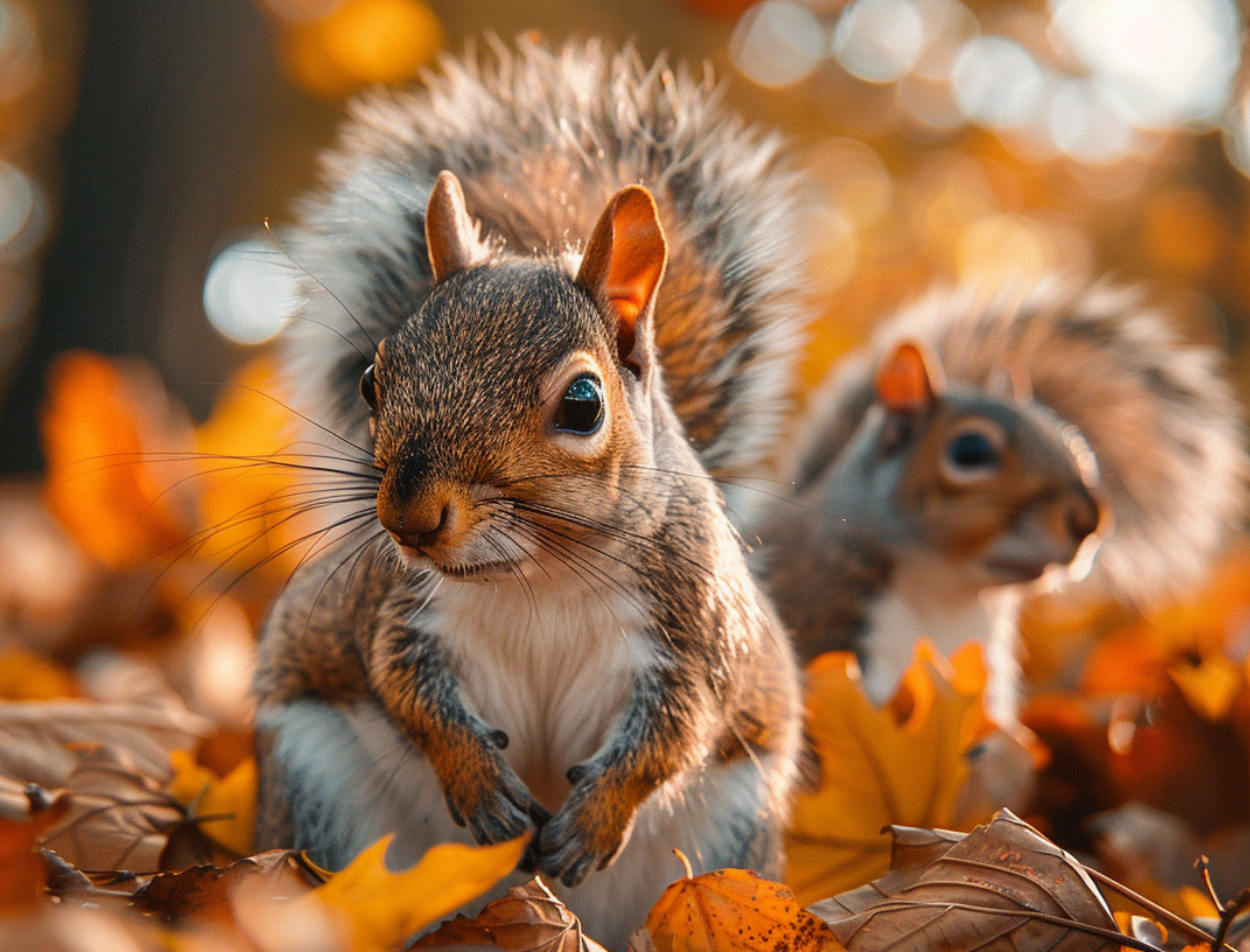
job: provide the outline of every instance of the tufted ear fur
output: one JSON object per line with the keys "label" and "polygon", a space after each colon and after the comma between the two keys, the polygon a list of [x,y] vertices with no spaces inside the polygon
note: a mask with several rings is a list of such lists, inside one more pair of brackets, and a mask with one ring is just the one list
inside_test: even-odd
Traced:
{"label": "tufted ear fur", "polygon": [[468,214],[461,184],[452,172],[445,170],[439,174],[431,193],[425,219],[425,233],[434,282],[439,283],[451,275],[480,263],[485,259],[487,250],[478,237],[478,226]]}
{"label": "tufted ear fur", "polygon": [[929,359],[918,344],[910,341],[904,341],[898,345],[878,369],[875,380],[875,389],[878,400],[889,410],[901,413],[913,413],[927,410],[944,389],[945,383],[939,365]]}
{"label": "tufted ear fur", "polygon": [[653,320],[655,297],[667,262],[667,245],[654,200],[647,188],[632,184],[619,191],[605,208],[588,243],[576,280],[614,321],[619,361],[645,382],[649,380],[654,357]]}

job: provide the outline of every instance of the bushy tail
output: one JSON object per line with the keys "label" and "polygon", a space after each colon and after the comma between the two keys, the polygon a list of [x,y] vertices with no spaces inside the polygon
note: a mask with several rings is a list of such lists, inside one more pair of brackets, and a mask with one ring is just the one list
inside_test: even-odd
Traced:
{"label": "bushy tail", "polygon": [[779,140],[752,129],[722,106],[717,88],[659,60],[648,66],[631,47],[615,54],[594,41],[551,50],[522,39],[514,52],[496,41],[492,56],[445,57],[422,91],[381,93],[356,104],[338,150],[327,155],[324,194],[305,203],[301,224],[286,234],[293,257],[310,275],[300,321],[288,336],[291,373],[309,414],[366,446],[366,413],[356,385],[379,340],[417,309],[430,284],[423,227],[428,195],[439,172],[451,169],[464,185],[469,213],[481,222],[483,237],[498,247],[572,260],[613,193],[627,184],[642,183],[654,193],[670,246],[668,268],[657,303],[656,331],[666,388],[696,450],[713,476],[729,481],[756,468],[770,455],[789,408],[798,335],[808,319],[802,293],[798,182],[783,160]]}
{"label": "bushy tail", "polygon": [[1080,429],[1097,456],[1103,497],[1112,511],[1113,524],[1097,558],[1090,583],[1103,585],[1115,596],[1149,604],[1184,592],[1204,576],[1217,552],[1245,519],[1248,466],[1241,408],[1221,370],[1222,356],[1215,348],[1183,342],[1163,312],[1146,304],[1140,290],[1103,283],[1084,286],[1053,279],[1028,288],[966,286],[934,291],[881,326],[871,347],[838,370],[827,406],[834,407],[812,452],[802,461],[799,482],[813,478],[839,450],[872,400],[871,375],[876,362],[892,344],[907,338],[923,340],[940,360],[948,378],[1002,392],[1013,383],[1031,389],[1034,398]]}

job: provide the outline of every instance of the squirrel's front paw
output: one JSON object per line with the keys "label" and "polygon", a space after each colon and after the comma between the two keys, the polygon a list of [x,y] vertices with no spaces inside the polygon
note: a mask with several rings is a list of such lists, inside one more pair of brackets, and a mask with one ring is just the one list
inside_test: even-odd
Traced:
{"label": "squirrel's front paw", "polygon": [[604,774],[586,776],[585,768],[573,768],[581,775],[559,812],[541,827],[537,847],[537,865],[538,871],[571,887],[580,883],[592,870],[604,868],[614,860],[628,842],[636,811],[636,803],[629,799],[621,785],[611,783]]}
{"label": "squirrel's front paw", "polygon": [[483,845],[498,843],[518,837],[527,831],[534,831],[546,816],[546,811],[534,800],[526,786],[503,758],[493,751],[483,751],[481,758],[467,758],[443,786],[448,809],[456,824],[467,827],[476,842]]}

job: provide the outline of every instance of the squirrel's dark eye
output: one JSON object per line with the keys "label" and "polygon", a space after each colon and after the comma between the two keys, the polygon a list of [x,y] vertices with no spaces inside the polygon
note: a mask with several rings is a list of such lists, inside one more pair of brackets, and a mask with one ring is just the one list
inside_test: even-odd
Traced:
{"label": "squirrel's dark eye", "polygon": [[372,411],[377,411],[377,398],[375,378],[375,364],[370,364],[366,369],[363,374],[360,381],[360,391],[363,398]]}
{"label": "squirrel's dark eye", "polygon": [[553,420],[555,427],[559,430],[580,435],[591,435],[599,429],[604,415],[602,384],[598,378],[591,374],[582,374],[572,381],[565,392],[557,409]]}
{"label": "squirrel's dark eye", "polygon": [[999,464],[1001,457],[999,449],[987,434],[976,430],[963,432],[951,438],[947,443],[946,450],[948,461],[957,468],[963,470],[982,470],[995,467]]}

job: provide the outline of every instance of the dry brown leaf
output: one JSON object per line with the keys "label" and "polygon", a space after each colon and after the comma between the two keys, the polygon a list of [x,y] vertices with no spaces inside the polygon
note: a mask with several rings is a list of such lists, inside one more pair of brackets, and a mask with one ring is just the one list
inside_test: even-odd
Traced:
{"label": "dry brown leaf", "polygon": [[85,755],[66,781],[65,789],[70,805],[67,816],[43,835],[42,844],[56,852],[77,867],[88,870],[127,870],[139,873],[156,872],[164,868],[162,858],[171,834],[188,824],[182,806],[162,789],[162,784],[135,770],[134,764],[125,751],[111,747],[101,747]]}
{"label": "dry brown leaf", "polygon": [[475,918],[459,916],[445,923],[437,930],[418,941],[412,948],[431,949],[474,947],[498,948],[510,952],[603,952],[601,946],[583,934],[578,919],[550,891],[540,879],[536,878],[525,885],[510,889],[507,896],[489,903]]}
{"label": "dry brown leaf", "polygon": [[896,831],[893,869],[879,880],[810,908],[827,923],[851,952],[927,950],[939,948],[953,952],[1017,952],[1021,949],[1061,949],[1065,952],[1118,951],[1125,940],[1105,900],[1081,864],[1005,810],[990,824],[963,836],[932,831]]}
{"label": "dry brown leaf", "polygon": [[787,881],[801,904],[808,904],[857,886],[884,872],[889,866],[890,842],[882,832],[886,826],[947,827],[955,824],[969,771],[966,755],[994,727],[985,718],[981,702],[985,678],[979,650],[972,648],[954,653],[948,663],[923,641],[893,700],[884,708],[875,707],[862,689],[853,656],[835,652],[816,659],[808,668],[807,729],[823,767],[821,788],[798,798],[786,837]]}
{"label": "dry brown leaf", "polygon": [[261,890],[273,900],[288,901],[308,893],[320,881],[303,863],[298,853],[287,850],[272,850],[242,859],[226,867],[200,866],[153,876],[132,894],[135,910],[173,922],[189,918],[230,922],[233,916],[229,902],[240,889]]}
{"label": "dry brown leaf", "polygon": [[128,752],[134,770],[163,784],[170,776],[169,752],[192,745],[209,730],[208,722],[186,711],[163,710],[134,704],[104,704],[81,701],[57,702],[0,702],[0,775],[24,783],[34,783],[50,788],[65,786],[71,773],[78,767],[83,750],[103,743]]}
{"label": "dry brown leaf", "polygon": [[752,871],[728,869],[678,880],[668,887],[648,916],[646,930],[655,949],[661,952],[833,952],[842,948],[823,921],[801,908],[793,893],[781,884],[762,879]]}

